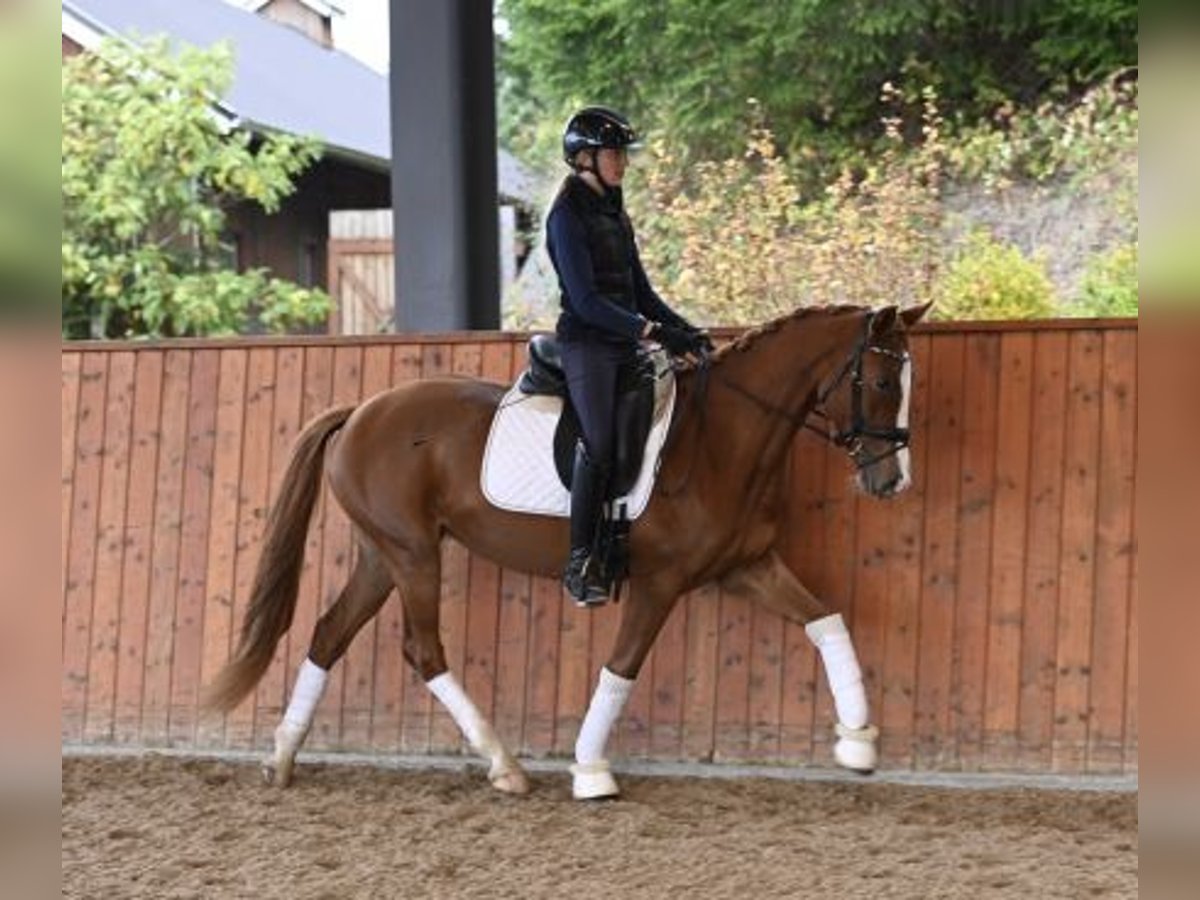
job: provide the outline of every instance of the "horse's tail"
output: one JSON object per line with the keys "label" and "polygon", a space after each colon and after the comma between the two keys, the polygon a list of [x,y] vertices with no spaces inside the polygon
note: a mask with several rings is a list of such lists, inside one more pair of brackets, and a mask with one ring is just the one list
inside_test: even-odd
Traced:
{"label": "horse's tail", "polygon": [[330,437],[343,426],[354,410],[353,405],[327,411],[312,421],[298,437],[277,498],[267,522],[264,546],[259,560],[238,646],[234,656],[205,692],[204,706],[223,712],[231,710],[253,689],[269,667],[277,644],[292,623],[298,592],[308,528],[320,489],[324,448]]}

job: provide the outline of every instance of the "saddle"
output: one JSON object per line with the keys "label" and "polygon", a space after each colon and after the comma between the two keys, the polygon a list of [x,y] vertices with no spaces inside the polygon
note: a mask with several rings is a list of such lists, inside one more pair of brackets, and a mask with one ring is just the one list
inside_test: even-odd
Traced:
{"label": "saddle", "polygon": [[[656,377],[656,366],[651,353],[639,349],[635,362],[621,369],[618,378],[616,412],[616,443],[606,500],[622,497],[631,491],[640,474],[647,440],[654,418]],[[519,378],[517,386],[521,393],[528,395],[548,395],[562,398],[563,410],[554,433],[553,446],[555,466],[561,482],[569,491],[576,444],[581,435],[581,426],[567,389],[557,339],[551,335],[535,335],[529,341],[529,367]]]}

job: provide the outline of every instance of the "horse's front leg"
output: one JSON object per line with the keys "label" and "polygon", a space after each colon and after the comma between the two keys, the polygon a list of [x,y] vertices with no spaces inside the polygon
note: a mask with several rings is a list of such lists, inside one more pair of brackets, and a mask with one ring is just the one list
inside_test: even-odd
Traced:
{"label": "horse's front leg", "polygon": [[834,757],[840,766],[862,773],[870,773],[876,768],[878,758],[877,747],[878,730],[869,723],[869,714],[862,674],[851,638],[840,614],[832,614],[792,573],[773,550],[754,562],[731,572],[720,582],[723,589],[758,601],[792,621],[803,625],[807,635],[819,652],[833,696],[838,719],[835,729],[838,739],[834,747]]}
{"label": "horse's front leg", "polygon": [[610,733],[633,689],[638,674],[654,641],[677,599],[678,591],[673,587],[636,582],[624,607],[615,643],[606,665],[601,669],[597,686],[580,729],[575,746],[575,763],[571,766],[573,795],[576,799],[589,800],[617,797],[619,790],[605,754],[605,750]]}

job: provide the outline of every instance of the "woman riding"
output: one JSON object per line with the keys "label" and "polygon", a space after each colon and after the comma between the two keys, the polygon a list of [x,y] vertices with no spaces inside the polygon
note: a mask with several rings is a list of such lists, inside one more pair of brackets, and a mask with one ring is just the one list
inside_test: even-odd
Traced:
{"label": "woman riding", "polygon": [[570,556],[563,578],[565,588],[579,606],[599,606],[607,601],[609,590],[591,557],[615,448],[615,413],[618,377],[622,367],[635,364],[640,341],[655,340],[674,356],[693,360],[713,347],[708,336],[669,308],[651,287],[639,258],[632,224],[624,208],[621,185],[631,149],[638,146],[636,132],[622,115],[606,107],[589,106],[571,116],[563,136],[564,159],[573,171],[564,180],[547,218],[547,249],[559,279],[562,311],[557,323],[557,336],[571,400],[581,423],[583,436],[576,448],[571,489],[570,526]]}

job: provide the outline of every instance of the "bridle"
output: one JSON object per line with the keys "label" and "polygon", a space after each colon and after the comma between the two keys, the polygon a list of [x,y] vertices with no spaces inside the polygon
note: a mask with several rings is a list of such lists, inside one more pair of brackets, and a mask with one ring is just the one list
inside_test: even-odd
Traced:
{"label": "bridle", "polygon": [[[871,344],[869,340],[876,313],[872,312],[866,319],[863,333],[854,348],[829,382],[819,390],[814,408],[803,416],[799,416],[762,398],[740,385],[725,378],[719,378],[720,383],[753,402],[767,413],[784,418],[792,423],[794,427],[807,429],[833,444],[846,450],[858,469],[862,470],[897,453],[909,445],[911,431],[906,427],[877,428],[868,423],[863,410],[864,381],[863,376],[863,361],[867,353],[879,354],[898,361],[902,366],[910,364],[910,354]],[[823,408],[826,401],[848,377],[850,378],[851,400],[851,421],[849,427],[836,431],[815,426],[808,421],[809,416],[815,415],[826,420],[826,424],[833,422]],[[864,440],[869,438],[888,441],[890,445],[886,450],[868,456]]]}
{"label": "bridle", "polygon": [[[832,433],[827,429],[819,429],[804,421],[804,426],[834,444],[847,450],[858,469],[865,469],[909,446],[911,434],[908,427],[877,428],[867,423],[863,410],[863,361],[867,353],[874,353],[896,360],[903,367],[911,364],[911,354],[869,344],[869,337],[876,312],[867,317],[863,334],[852,353],[829,384],[819,392],[813,413],[829,422],[830,418],[823,408],[825,402],[849,375],[851,379],[851,422],[848,428]],[[889,441],[890,447],[876,454],[867,457],[863,438],[871,438]]]}

